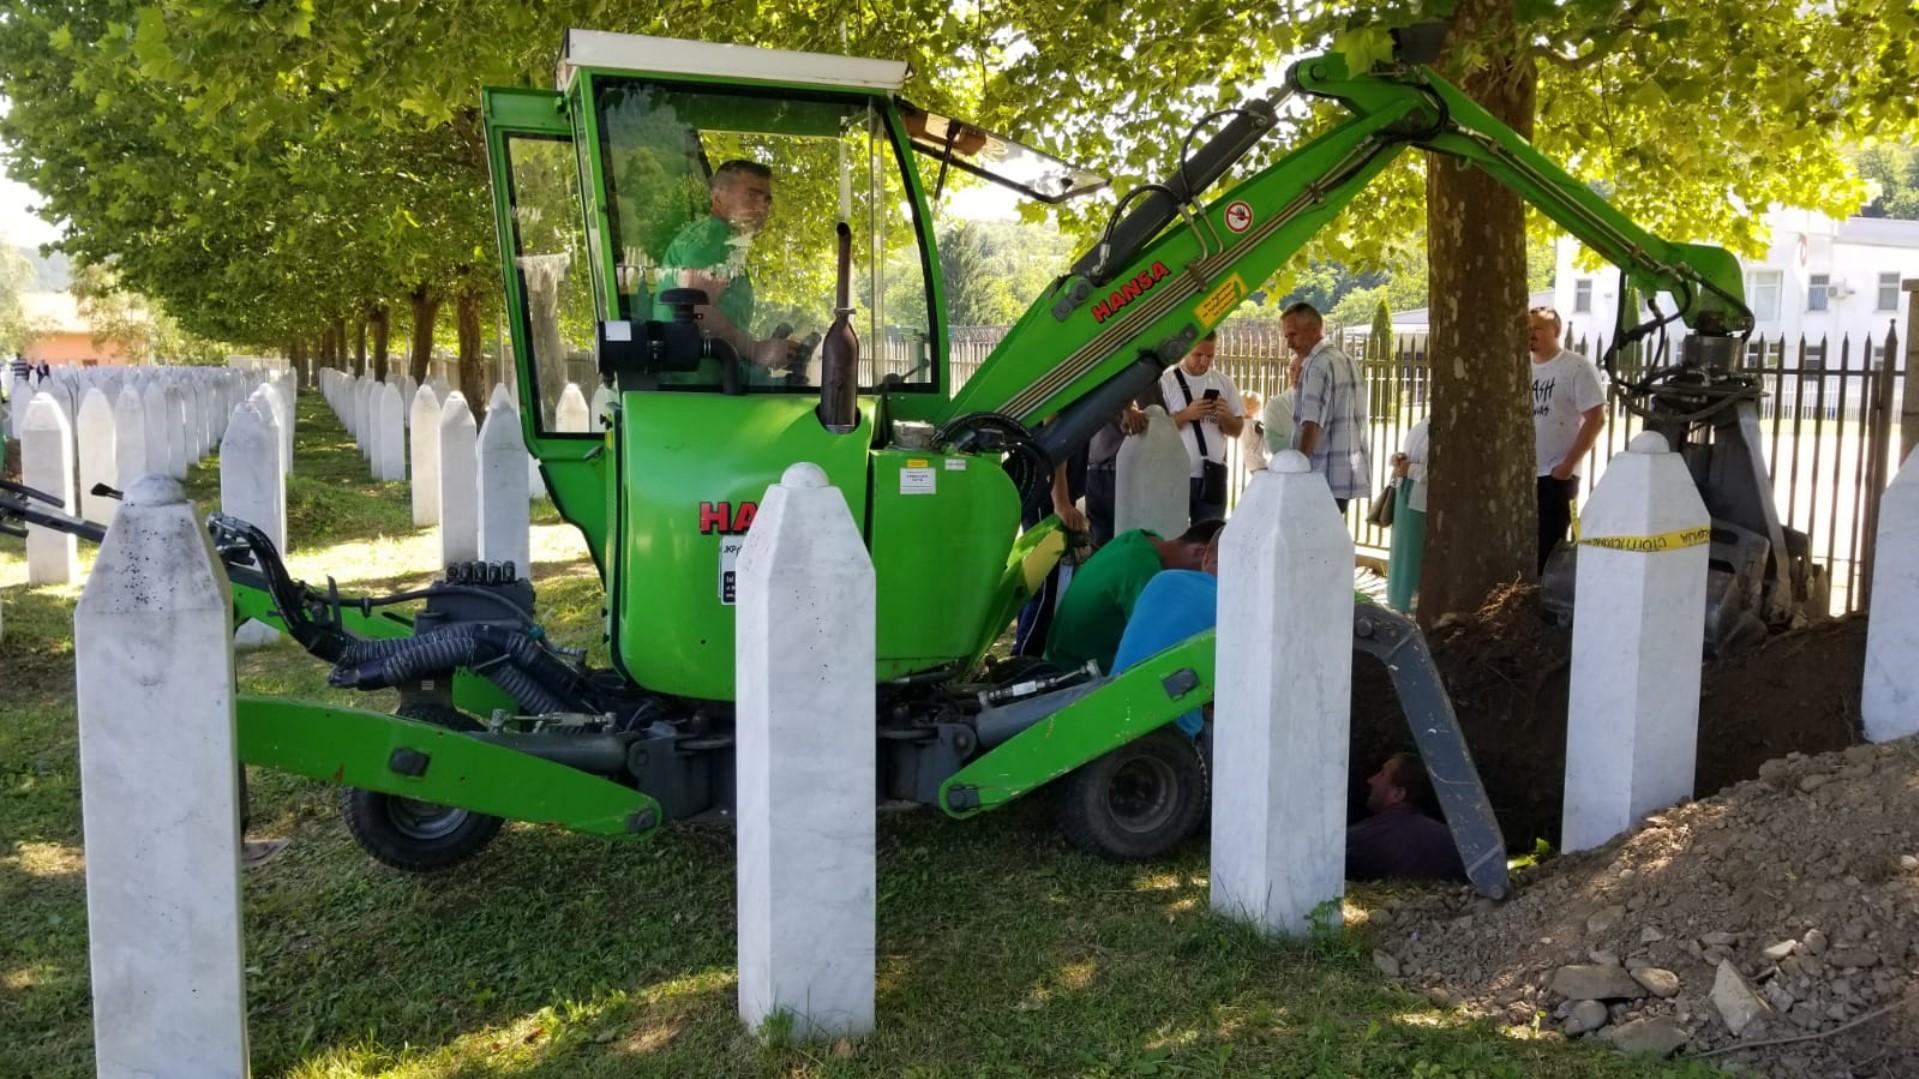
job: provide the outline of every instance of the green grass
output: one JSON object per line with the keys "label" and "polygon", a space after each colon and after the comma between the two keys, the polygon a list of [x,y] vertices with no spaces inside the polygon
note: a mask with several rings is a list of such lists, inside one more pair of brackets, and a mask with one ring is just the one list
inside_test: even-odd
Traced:
{"label": "green grass", "polygon": [[[504,1076],[1407,1076],[1428,1079],[1716,1075],[1700,1065],[1652,1066],[1546,1036],[1524,1037],[1463,1019],[1385,981],[1370,966],[1366,909],[1384,896],[1363,890],[1348,899],[1338,923],[1304,941],[1274,943],[1208,915],[1204,844],[1163,865],[1121,868],[1077,855],[1055,836],[1043,796],[964,824],[926,812],[883,815],[879,832],[878,1026],[869,1038],[820,1047],[750,1038],[735,1017],[733,839],[724,828],[673,828],[642,844],[617,844],[540,827],[513,826],[479,859],[450,875],[419,879],[384,870],[359,853],[336,818],[334,790],[305,780],[256,771],[251,781],[256,831],[294,839],[285,856],[243,879],[251,1040],[255,1075],[453,1077]],[[0,601],[6,605],[0,708],[0,1076],[81,1076],[93,1073],[70,636],[75,589],[26,588],[20,541],[0,538]],[[293,519],[295,573],[315,581],[330,571],[355,589],[421,582],[433,567],[433,537],[407,524],[403,485],[370,483],[355,451],[315,396],[304,398]],[[554,525],[535,529],[542,608],[557,638],[597,646],[599,588],[571,530]],[[288,648],[241,655],[243,689],[345,699],[325,686],[322,665]],[[188,483],[203,499],[218,488],[206,465]]]}

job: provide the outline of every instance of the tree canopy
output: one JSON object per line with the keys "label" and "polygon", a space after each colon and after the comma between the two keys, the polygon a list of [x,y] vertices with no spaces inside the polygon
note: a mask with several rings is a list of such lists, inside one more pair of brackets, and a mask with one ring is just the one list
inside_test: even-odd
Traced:
{"label": "tree canopy", "polygon": [[[1377,53],[1390,26],[1446,12],[1452,5],[1317,3],[1279,20],[1210,3],[1156,10],[1087,4],[928,5],[884,2],[841,12],[811,4],[670,3],[642,13],[590,1],[534,7],[494,0],[428,5],[205,4],[196,0],[22,0],[0,34],[0,88],[15,104],[0,128],[15,149],[8,170],[46,195],[50,212],[73,223],[61,246],[84,260],[110,264],[130,286],[163,300],[192,331],[265,345],[425,284],[446,292],[496,281],[476,108],[481,85],[542,83],[567,26],[662,32],[907,59],[915,66],[911,94],[1116,172],[1119,187],[1165,175],[1193,118],[1270,85],[1280,58],[1334,44]],[[1913,15],[1898,3],[1841,3],[1818,13],[1793,3],[1712,1],[1677,12],[1646,2],[1532,3],[1511,7],[1539,67],[1536,142],[1653,230],[1760,249],[1759,207],[1782,200],[1848,213],[1867,191],[1841,150],[1847,140],[1912,127]],[[1316,242],[1310,256],[1368,271],[1418,262],[1423,161],[1408,157]],[[1105,212],[1095,203],[1063,215],[1069,234]],[[1315,295],[1309,261],[1279,291]],[[1490,43],[1461,43],[1467,65]],[[1284,148],[1272,139],[1249,168]],[[1891,171],[1912,172],[1909,152]]]}

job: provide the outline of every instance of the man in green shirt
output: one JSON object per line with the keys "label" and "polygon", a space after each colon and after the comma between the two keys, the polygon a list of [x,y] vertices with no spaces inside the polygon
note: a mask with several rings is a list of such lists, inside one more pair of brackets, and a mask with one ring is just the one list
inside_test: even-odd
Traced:
{"label": "man in green shirt", "polygon": [[[751,333],[755,296],[746,267],[747,251],[755,234],[764,226],[772,205],[772,171],[761,163],[735,159],[716,168],[709,182],[711,214],[684,226],[661,257],[662,287],[694,288],[706,292],[710,303],[695,308],[706,331],[731,343],[744,359],[768,369],[790,364],[795,343],[783,336],[759,341]],[[668,317],[662,310],[656,317]]]}
{"label": "man in green shirt", "polygon": [[1200,570],[1209,544],[1224,524],[1217,519],[1197,522],[1174,541],[1140,529],[1118,534],[1076,570],[1055,613],[1044,659],[1060,669],[1075,668],[1096,660],[1102,672],[1110,672],[1119,643],[1138,596],[1153,576],[1166,569]]}

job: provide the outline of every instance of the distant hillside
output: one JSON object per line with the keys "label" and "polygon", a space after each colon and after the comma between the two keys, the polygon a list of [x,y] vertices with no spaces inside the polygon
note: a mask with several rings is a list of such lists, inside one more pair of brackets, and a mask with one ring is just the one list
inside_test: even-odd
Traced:
{"label": "distant hillside", "polygon": [[31,291],[65,292],[71,284],[71,272],[67,255],[57,252],[43,258],[34,247],[17,248],[32,266],[34,275],[28,286]]}

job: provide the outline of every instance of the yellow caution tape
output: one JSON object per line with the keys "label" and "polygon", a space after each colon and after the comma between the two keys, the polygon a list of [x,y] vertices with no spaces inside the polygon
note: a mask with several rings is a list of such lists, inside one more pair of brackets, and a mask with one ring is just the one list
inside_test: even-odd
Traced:
{"label": "yellow caution tape", "polygon": [[1708,525],[1671,531],[1651,536],[1607,536],[1583,537],[1576,541],[1579,546],[1592,546],[1618,550],[1650,553],[1687,548],[1710,543],[1711,529]]}

